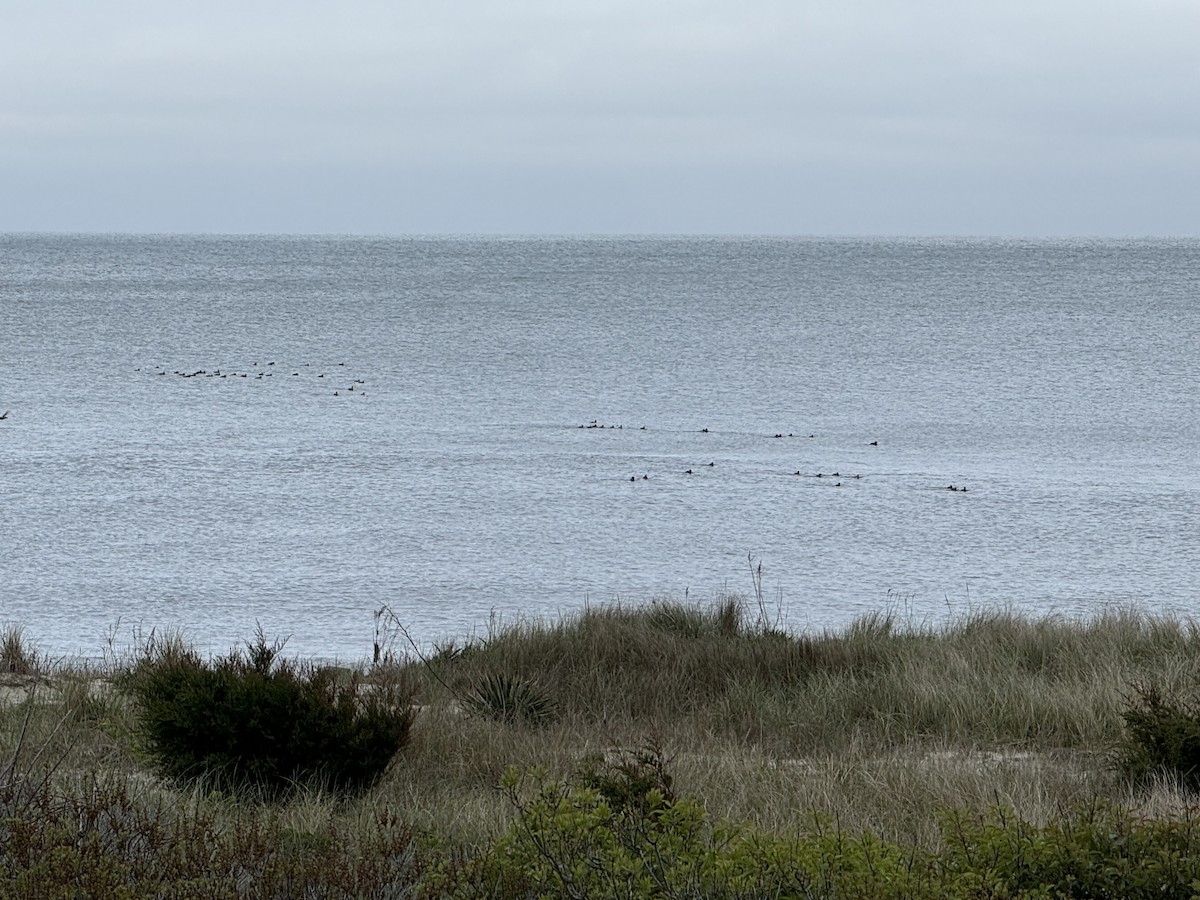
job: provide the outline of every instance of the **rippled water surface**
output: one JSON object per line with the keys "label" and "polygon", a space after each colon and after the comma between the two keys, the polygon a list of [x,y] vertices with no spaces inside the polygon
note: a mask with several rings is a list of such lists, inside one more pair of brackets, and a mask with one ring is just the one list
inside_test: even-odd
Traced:
{"label": "rippled water surface", "polygon": [[495,619],[554,615],[603,601],[751,593],[748,557],[763,565],[765,598],[796,628],[831,626],[890,603],[921,619],[996,604],[1069,614],[1121,603],[1193,613],[1200,602],[1200,313],[1200,243],[1193,241],[1006,241],[774,239],[564,239],[7,236],[0,236],[0,413],[0,615],[51,654],[98,654],[110,634],[127,640],[136,628],[179,627],[201,647],[223,651],[261,626],[297,653],[360,659],[371,654],[374,610],[388,604],[420,640],[466,635]]}

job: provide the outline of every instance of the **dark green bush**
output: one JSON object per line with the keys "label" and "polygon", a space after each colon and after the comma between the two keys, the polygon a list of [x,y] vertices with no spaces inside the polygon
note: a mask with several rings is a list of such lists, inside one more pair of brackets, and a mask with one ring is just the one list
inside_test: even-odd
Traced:
{"label": "dark green bush", "polygon": [[1137,688],[1122,714],[1126,727],[1126,735],[1117,752],[1117,765],[1122,772],[1136,782],[1145,782],[1159,776],[1175,780],[1194,791],[1200,791],[1200,707],[1193,701],[1169,698],[1155,685]]}
{"label": "dark green bush", "polygon": [[209,663],[179,643],[152,646],[121,682],[137,701],[146,748],[164,774],[179,780],[200,780],[217,790],[256,789],[271,798],[299,784],[316,782],[336,791],[362,789],[378,778],[407,739],[414,712],[410,694],[396,684],[366,684],[358,674],[342,680],[334,669],[309,666],[280,658],[281,644],[269,645],[261,634],[245,649]]}

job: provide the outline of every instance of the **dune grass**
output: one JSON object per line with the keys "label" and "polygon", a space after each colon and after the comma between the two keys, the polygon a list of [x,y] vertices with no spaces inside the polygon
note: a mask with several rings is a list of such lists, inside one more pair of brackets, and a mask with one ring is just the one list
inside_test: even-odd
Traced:
{"label": "dune grass", "polygon": [[1049,617],[1031,619],[1010,611],[982,612],[939,627],[903,625],[885,613],[860,618],[844,631],[794,636],[767,629],[746,628],[725,606],[707,610],[663,602],[637,609],[605,606],[556,623],[532,622],[513,626],[488,639],[429,658],[428,669],[462,694],[483,676],[503,675],[543,687],[565,718],[587,723],[595,730],[609,727],[657,725],[685,737],[720,736],[780,757],[842,751],[850,747],[890,747],[901,741],[924,740],[970,746],[1004,744],[1029,749],[1090,749],[1119,737],[1121,704],[1131,685],[1150,679],[1169,691],[1190,687],[1200,656],[1195,623],[1118,610],[1084,620]]}
{"label": "dune grass", "polygon": [[[696,798],[713,818],[746,822],[774,836],[805,830],[818,818],[852,834],[866,833],[932,852],[943,843],[946,810],[977,816],[998,805],[1033,824],[1100,802],[1144,816],[1173,820],[1191,815],[1192,796],[1169,780],[1135,786],[1113,769],[1114,751],[1127,733],[1123,714],[1138,687],[1153,684],[1167,696],[1196,697],[1200,658],[1200,630],[1188,619],[1115,609],[1079,619],[989,609],[937,625],[908,623],[888,613],[865,616],[843,629],[794,636],[753,621],[744,601],[732,596],[706,607],[663,600],[642,607],[603,606],[555,621],[524,621],[424,655],[392,657],[362,674],[411,683],[419,708],[407,744],[380,783],[353,797],[310,788],[273,804],[163,781],[151,767],[133,698],[113,688],[130,660],[96,672],[60,664],[49,670],[15,628],[5,632],[3,658],[25,662],[0,673],[0,821],[0,870],[59,862],[84,868],[79,853],[114,854],[110,877],[170,886],[172,871],[184,872],[197,883],[228,885],[229,872],[270,871],[276,885],[304,885],[334,878],[349,895],[375,896],[366,885],[414,883],[426,869],[490,846],[513,825],[515,806],[498,787],[509,766],[568,781],[631,748],[650,746],[663,754],[678,795]],[[181,846],[203,847],[212,867],[180,862]]]}
{"label": "dune grass", "polygon": [[[646,607],[600,607],[556,622],[528,621],[404,665],[424,668],[424,721],[417,726],[407,764],[387,785],[404,791],[434,826],[468,838],[502,827],[477,818],[495,806],[485,798],[507,765],[538,766],[565,777],[588,755],[657,740],[672,758],[679,784],[722,816],[753,820],[775,830],[798,827],[816,808],[849,825],[933,841],[937,809],[963,805],[979,809],[1000,801],[1039,821],[1065,805],[1099,795],[1136,803],[1109,763],[1123,732],[1122,710],[1134,685],[1153,682],[1169,693],[1192,693],[1200,666],[1200,641],[1193,621],[1122,610],[1105,611],[1091,618],[1027,617],[1010,610],[979,612],[939,626],[905,624],[889,614],[868,615],[841,631],[793,636],[747,623],[742,602],[731,597],[708,609],[663,601]],[[471,692],[482,680],[502,677],[540,692],[556,712],[549,723],[509,725],[481,716]],[[477,797],[461,810],[432,799]]]}

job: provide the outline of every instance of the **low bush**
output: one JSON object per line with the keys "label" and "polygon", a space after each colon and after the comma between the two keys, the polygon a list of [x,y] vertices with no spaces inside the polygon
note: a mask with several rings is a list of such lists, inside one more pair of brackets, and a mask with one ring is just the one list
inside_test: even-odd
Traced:
{"label": "low bush", "polygon": [[[668,798],[658,787],[647,788],[640,803],[612,803],[607,795],[625,791],[523,777],[513,768],[502,782],[517,813],[517,823],[486,852],[465,864],[430,870],[425,883],[433,895],[481,898],[515,897],[662,900],[690,898],[759,898],[894,900],[1046,900],[1066,898],[1194,898],[1200,885],[1200,829],[1193,822],[1145,820],[1105,805],[1065,813],[1043,826],[1032,825],[1000,807],[983,816],[952,813],[945,818],[943,847],[933,852],[885,840],[869,833],[851,834],[818,817],[801,834],[767,834],[751,826],[712,818],[693,797]],[[630,772],[629,788],[643,778]],[[608,787],[621,778],[613,768]]]}
{"label": "low bush", "polygon": [[359,790],[374,782],[405,743],[414,714],[410,694],[396,683],[367,685],[358,674],[342,680],[334,669],[307,666],[280,658],[281,644],[270,645],[261,634],[245,649],[209,663],[176,641],[151,646],[123,678],[122,685],[136,698],[145,747],[161,771],[174,779],[203,781],[216,790],[252,788],[271,798],[297,785],[316,782],[334,790]]}
{"label": "low bush", "polygon": [[1156,684],[1137,688],[1122,713],[1127,731],[1117,750],[1117,766],[1124,774],[1137,783],[1146,783],[1156,778],[1165,778],[1176,781],[1193,791],[1200,791],[1200,704],[1188,699],[1168,697]]}
{"label": "low bush", "polygon": [[1200,829],[1195,821],[1148,820],[1101,802],[1060,816],[1040,827],[1027,823],[1004,809],[996,809],[986,816],[949,815],[944,823],[945,846],[935,859],[938,880],[947,887],[946,896],[978,898],[1112,898],[1116,900],[1137,900],[1153,898],[1194,898],[1200,890]]}

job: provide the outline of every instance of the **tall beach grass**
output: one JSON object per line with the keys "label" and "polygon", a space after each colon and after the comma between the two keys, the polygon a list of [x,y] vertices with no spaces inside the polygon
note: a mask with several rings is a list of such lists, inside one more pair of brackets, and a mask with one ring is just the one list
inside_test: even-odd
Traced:
{"label": "tall beach grass", "polygon": [[[428,709],[408,766],[389,783],[415,797],[435,783],[451,796],[476,795],[480,803],[508,764],[535,765],[566,775],[584,756],[657,739],[672,757],[680,784],[721,815],[757,820],[776,830],[799,825],[817,808],[846,823],[934,839],[933,814],[939,807],[1006,802],[1039,820],[1063,805],[1099,794],[1137,803],[1110,768],[1112,750],[1123,736],[1122,712],[1135,685],[1153,682],[1169,693],[1194,694],[1200,669],[1200,634],[1191,620],[1119,609],[1086,618],[1030,617],[1009,609],[977,612],[937,626],[907,623],[888,613],[866,615],[842,630],[795,636],[750,623],[739,598],[728,598],[710,608],[663,601],[642,607],[602,606],[556,621],[526,621],[407,665],[425,669],[423,700]],[[514,728],[480,716],[470,701],[474,685],[500,676],[543,693],[557,713],[553,722]],[[468,836],[482,825],[430,804],[431,823]]]}

